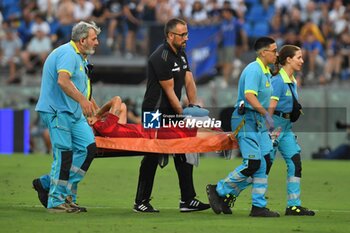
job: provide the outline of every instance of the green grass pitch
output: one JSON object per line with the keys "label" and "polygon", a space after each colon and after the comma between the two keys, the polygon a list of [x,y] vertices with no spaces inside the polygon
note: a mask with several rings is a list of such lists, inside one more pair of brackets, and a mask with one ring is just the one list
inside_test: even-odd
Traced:
{"label": "green grass pitch", "polygon": [[[142,157],[107,158],[94,160],[84,180],[80,183],[78,195],[78,203],[88,208],[88,213],[72,214],[56,214],[48,213],[39,203],[36,193],[30,186],[33,179],[48,172],[51,165],[51,156],[37,154],[26,156],[19,154],[10,156],[0,155],[0,232],[6,233],[19,232],[29,233],[88,232],[98,233],[113,232],[133,233],[138,232],[184,233],[249,232],[267,233],[278,232],[313,232],[317,233],[326,232],[350,232],[350,200],[349,196],[350,188],[350,163],[346,161],[303,161],[302,196],[303,205],[316,211],[316,217],[288,217],[284,216],[286,200],[286,167],[283,160],[279,158],[274,164],[269,178],[268,207],[281,213],[281,218],[254,218],[248,217],[251,205],[250,188],[244,191],[237,200],[232,215],[216,215],[210,210],[193,213],[180,213],[178,209],[179,201],[179,191],[177,177],[172,160],[165,169],[158,169],[154,185],[152,205],[162,211],[157,214],[150,214],[134,213],[132,209],[137,182],[139,164]],[[219,158],[206,157],[201,159],[199,167],[194,169],[194,175],[197,197],[201,200],[207,202],[205,191],[206,184],[216,182],[241,163],[241,159],[226,160]]]}

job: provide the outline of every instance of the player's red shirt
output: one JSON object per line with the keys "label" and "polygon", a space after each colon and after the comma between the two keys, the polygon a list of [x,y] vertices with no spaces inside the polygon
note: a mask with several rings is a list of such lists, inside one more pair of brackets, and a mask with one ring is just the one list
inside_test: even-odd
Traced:
{"label": "player's red shirt", "polygon": [[96,134],[107,137],[115,137],[138,138],[144,138],[155,139],[153,138],[162,139],[170,139],[190,137],[195,137],[197,133],[197,129],[195,128],[191,129],[187,128],[181,128],[175,127],[155,129],[147,129],[143,128],[141,124],[122,124],[118,123],[119,117],[113,114],[108,113],[106,117],[102,120],[98,120],[93,126],[94,130],[98,133]]}

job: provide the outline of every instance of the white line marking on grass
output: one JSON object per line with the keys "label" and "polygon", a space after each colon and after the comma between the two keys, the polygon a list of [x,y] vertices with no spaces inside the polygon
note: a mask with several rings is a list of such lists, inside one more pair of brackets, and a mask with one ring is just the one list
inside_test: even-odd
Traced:
{"label": "white line marking on grass", "polygon": [[[94,209],[110,209],[114,208],[123,209],[132,209],[132,205],[131,207],[120,207],[114,206],[116,207],[108,206],[85,206],[84,204],[84,207]],[[337,209],[324,210],[320,209],[322,210],[313,210],[316,212],[325,212],[342,213],[350,213],[350,210],[335,210]],[[41,205],[11,205],[12,207],[16,207],[33,208],[43,208],[43,206]],[[178,208],[174,207],[162,207],[159,209],[170,210],[179,210]],[[236,210],[250,211],[250,209],[246,208],[238,208],[240,209],[234,208]]]}
{"label": "white line marking on grass", "polygon": [[[41,205],[10,205],[13,207],[18,207],[31,208],[35,207],[33,208],[45,208]],[[84,204],[84,207],[96,209],[110,209],[115,207],[107,206],[85,206]],[[127,209],[126,207],[125,209]]]}

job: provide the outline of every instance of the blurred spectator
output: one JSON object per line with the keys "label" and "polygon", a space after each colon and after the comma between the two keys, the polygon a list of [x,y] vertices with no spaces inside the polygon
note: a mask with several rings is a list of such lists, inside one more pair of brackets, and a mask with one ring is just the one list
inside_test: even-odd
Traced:
{"label": "blurred spectator", "polygon": [[287,30],[292,30],[298,33],[300,32],[302,27],[304,24],[304,23],[301,19],[301,13],[299,9],[295,7],[294,7],[290,10],[292,11],[288,14],[283,14],[283,19],[285,26]]}
{"label": "blurred spectator", "polygon": [[321,23],[322,14],[321,10],[318,6],[315,1],[311,0],[306,3],[306,7],[305,11],[302,11],[301,14],[301,19],[303,22],[310,21],[315,24],[319,26]]}
{"label": "blurred spectator", "polygon": [[30,41],[26,49],[21,54],[23,62],[26,68],[27,72],[28,73],[32,74],[36,72],[35,66],[38,65],[41,67],[44,63],[48,55],[51,51],[52,50],[52,46],[51,41],[46,31],[45,32],[45,27],[34,27],[33,30],[34,36]]}
{"label": "blurred spectator", "polygon": [[[28,44],[33,35],[31,31],[32,25],[37,24],[33,18],[38,11],[42,17],[45,26],[41,26],[43,31],[49,32],[53,47],[57,46],[70,40],[72,25],[78,20],[93,20],[102,28],[107,27],[107,38],[103,42],[117,54],[125,52],[125,57],[129,59],[133,57],[137,51],[147,54],[149,44],[148,35],[150,25],[161,24],[170,18],[177,17],[185,20],[190,24],[195,25],[220,24],[221,8],[234,9],[235,17],[241,24],[251,43],[257,35],[263,34],[274,38],[279,45],[288,43],[300,46],[301,41],[306,42],[306,35],[311,30],[315,39],[321,43],[323,52],[322,57],[324,65],[321,71],[320,83],[328,82],[339,77],[346,79],[350,78],[350,53],[349,44],[350,6],[349,1],[337,0],[255,0],[251,1],[237,0],[20,0],[0,0],[0,25],[1,18],[13,28],[17,29],[18,35],[22,42],[22,50],[26,50]],[[246,48],[242,38],[238,33],[235,43],[235,57],[248,56],[251,53],[244,53]],[[310,69],[307,78],[312,79],[318,69],[314,70],[311,57],[310,67],[306,65],[304,69]],[[100,52],[109,53],[108,49]],[[319,62],[319,57],[313,59]]]}
{"label": "blurred spectator", "polygon": [[31,126],[30,133],[30,149],[31,153],[34,153],[38,149],[37,146],[36,140],[33,138],[40,137],[44,140],[43,141],[45,146],[45,150],[46,154],[50,154],[52,146],[51,147],[51,142],[48,128],[46,126],[41,119],[39,115],[38,116]]}
{"label": "blurred spectator", "polygon": [[[23,14],[23,10],[27,10],[32,12],[33,11],[38,11],[38,7],[37,0],[20,0],[20,5],[21,11]],[[44,12],[45,14],[47,13],[45,12]]]}
{"label": "blurred spectator", "polygon": [[279,10],[281,10],[285,12],[291,12],[294,7],[298,7],[299,9],[304,7],[309,0],[275,0],[274,3],[275,8]]}
{"label": "blurred spectator", "polygon": [[173,18],[173,14],[172,7],[169,2],[169,0],[159,0],[156,2],[158,2],[156,6],[156,21],[161,24],[165,24],[166,22],[172,18]]}
{"label": "blurred spectator", "polygon": [[233,68],[233,62],[235,58],[235,50],[237,43],[237,37],[241,37],[246,45],[247,43],[247,39],[241,23],[238,19],[234,17],[234,13],[233,9],[224,8],[221,15],[222,17],[222,21],[220,25],[220,32],[219,55],[219,67],[221,67],[224,80],[222,80],[222,87],[227,87],[232,76]]}
{"label": "blurred spectator", "polygon": [[21,81],[20,80],[17,73],[17,66],[19,65],[20,59],[20,53],[22,45],[21,41],[17,35],[17,33],[15,29],[9,27],[5,27],[4,29],[5,33],[5,37],[1,40],[0,41],[0,62],[2,69],[7,66],[9,67],[9,76],[7,82],[9,84],[19,83]]}
{"label": "blurred spectator", "polygon": [[[142,18],[143,22],[147,24],[148,25],[155,23],[156,23],[157,20],[156,13],[157,10],[156,9],[158,5],[158,1],[156,0],[143,0],[144,7],[142,13],[143,11]],[[172,11],[171,14],[172,16]]]}
{"label": "blurred spectator", "polygon": [[[108,32],[107,39],[106,43],[109,48],[114,49],[118,52],[121,52],[123,37],[124,30],[123,29],[123,14],[124,16],[123,9],[123,0],[107,0],[106,5],[107,10],[108,26]],[[117,31],[117,35],[115,35],[116,33],[116,29]]]}
{"label": "blurred spectator", "polygon": [[126,98],[124,102],[126,104],[127,108],[127,123],[140,124],[142,123],[142,120],[140,116],[137,111],[137,107],[135,102],[130,98]]}
{"label": "blurred spectator", "polygon": [[1,11],[0,12],[0,41],[4,35],[3,26],[2,27],[3,23],[3,17]]}
{"label": "blurred spectator", "polygon": [[[96,23],[97,26],[101,28],[105,28],[107,26],[107,22],[108,12],[106,7],[101,0],[92,0],[92,5],[93,3],[94,8],[92,12],[90,17],[89,17],[88,21],[92,21]],[[96,54],[100,54],[103,53],[102,48],[104,47],[99,46],[96,50]]]}
{"label": "blurred spectator", "polygon": [[54,19],[56,15],[58,6],[60,0],[36,0],[37,5],[39,13],[45,15],[48,22],[52,22]]}
{"label": "blurred spectator", "polygon": [[[240,31],[237,31],[236,40],[237,38],[235,52],[236,57],[240,57],[246,52],[249,50],[249,43],[248,34],[244,25],[246,24],[245,19],[245,15],[247,11],[247,6],[245,5],[245,1],[241,0],[235,1],[231,4],[229,3],[231,2],[226,0],[223,4],[223,8],[227,8],[231,9],[231,5],[233,5],[234,15],[241,24],[242,26],[242,30],[243,34],[242,35]],[[241,65],[243,64],[239,61],[241,60],[236,59],[234,63],[235,63],[234,66],[237,67],[237,65]],[[238,76],[240,73],[240,71],[237,73],[238,70],[234,71],[234,73],[236,72],[237,74],[233,76]]]}
{"label": "blurred spectator", "polygon": [[325,78],[327,82],[331,81],[332,77],[335,79],[339,79],[340,77],[341,68],[342,64],[341,45],[340,38],[338,37],[331,37],[327,40],[326,49],[326,59],[327,61],[325,65]]}
{"label": "blurred spectator", "polygon": [[34,21],[32,25],[31,26],[31,32],[33,36],[35,35],[38,30],[42,31],[44,34],[48,36],[50,33],[50,26],[48,22],[46,20],[45,15],[38,13],[34,16]]}
{"label": "blurred spectator", "polygon": [[342,57],[343,67],[341,74],[341,79],[345,80],[350,78],[350,29],[348,28],[340,35],[340,39],[341,45],[340,52]]}
{"label": "blurred spectator", "polygon": [[187,20],[190,15],[191,8],[190,7],[187,3],[189,3],[185,0],[172,0],[174,1],[169,0],[171,1],[172,11],[172,15],[177,18],[183,19],[183,20],[187,21]]}
{"label": "blurred spectator", "polygon": [[292,29],[288,29],[284,35],[284,41],[283,45],[290,44],[290,45],[294,45],[300,47],[302,47],[302,43],[299,36],[297,32]]}
{"label": "blurred spectator", "polygon": [[92,0],[93,8],[93,10],[89,19],[89,21],[94,21],[99,27],[103,27],[106,25],[106,21],[108,14],[107,8],[103,3],[102,1],[98,0]]}
{"label": "blurred spectator", "polygon": [[142,24],[137,37],[141,38],[140,43],[140,50],[143,51],[142,55],[149,55],[150,51],[149,44],[150,46],[150,37],[151,29],[149,28],[153,27],[153,28],[158,26],[157,17],[158,0],[142,0],[143,7],[142,14]]}
{"label": "blurred spectator", "polygon": [[126,37],[126,58],[131,60],[134,56],[136,52],[136,34],[141,24],[141,14],[143,9],[143,5],[140,0],[127,0],[124,6],[123,7],[123,12],[126,18],[126,21],[128,29]]}
{"label": "blurred spectator", "polygon": [[22,18],[20,21],[19,27],[17,28],[18,34],[22,42],[22,49],[25,49],[27,45],[32,37],[32,33],[31,29],[34,22],[34,13],[24,8]]}
{"label": "blurred spectator", "polygon": [[75,6],[73,1],[71,0],[61,0],[59,3],[57,11],[57,17],[59,24],[57,30],[57,34],[58,38],[56,43],[61,44],[68,42],[70,39],[72,28],[75,21],[74,16],[74,10]]}
{"label": "blurred spectator", "polygon": [[343,4],[342,0],[334,0],[332,7],[332,8],[329,12],[328,18],[333,25],[335,34],[339,34],[344,30],[347,25],[346,26],[346,21],[344,20],[344,16],[346,9],[346,8]]}
{"label": "blurred spectator", "polygon": [[202,25],[209,24],[210,22],[210,18],[209,20],[207,12],[202,2],[198,0],[196,0],[192,5],[192,9],[190,17],[188,20],[188,23],[194,25]]}
{"label": "blurred spectator", "polygon": [[20,1],[16,0],[3,0],[1,1],[0,2],[0,7],[4,21],[9,21],[18,19],[21,17],[22,13],[20,5]]}
{"label": "blurred spectator", "polygon": [[318,26],[314,23],[310,21],[309,21],[307,22],[306,22],[299,32],[302,39],[305,40],[307,36],[307,34],[312,33],[317,41],[318,41],[323,45],[325,44],[325,40],[324,36],[323,36],[321,31]]}
{"label": "blurred spectator", "polygon": [[282,46],[284,41],[283,36],[285,33],[285,28],[283,24],[282,17],[282,16],[279,10],[278,10],[272,18],[270,22],[270,36],[275,39],[276,42],[278,46]]}
{"label": "blurred spectator", "polygon": [[[243,23],[244,23],[245,15],[247,11],[248,10],[244,0],[238,0],[233,2],[233,8],[236,13],[236,17]],[[225,8],[225,2],[229,2],[230,1],[226,1],[225,0],[223,8],[224,6]]]}
{"label": "blurred spectator", "polygon": [[[319,81],[323,84],[325,80],[323,75],[325,62],[325,52],[321,43],[317,38],[313,31],[312,30],[308,30],[303,34],[302,43],[302,44],[304,59],[308,65],[307,66],[307,71],[306,80],[309,81],[313,81],[317,75],[319,76],[318,81]],[[316,70],[319,71],[316,75]]]}
{"label": "blurred spectator", "polygon": [[74,19],[76,22],[83,21],[87,21],[91,16],[94,9],[94,4],[87,0],[76,0],[76,2],[74,6]]}
{"label": "blurred spectator", "polygon": [[212,24],[214,24],[219,23],[221,16],[221,10],[220,5],[219,5],[217,0],[208,0],[206,4],[205,3],[205,8]]}

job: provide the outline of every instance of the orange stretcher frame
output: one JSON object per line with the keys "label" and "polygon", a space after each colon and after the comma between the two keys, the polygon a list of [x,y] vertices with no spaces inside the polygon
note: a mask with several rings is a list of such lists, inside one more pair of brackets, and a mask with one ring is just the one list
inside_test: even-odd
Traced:
{"label": "orange stretcher frame", "polygon": [[173,154],[196,153],[200,153],[235,149],[239,147],[236,140],[232,134],[217,134],[203,138],[195,137],[191,137],[175,139],[156,139],[134,138],[112,138],[96,136],[96,143],[98,150],[97,157],[110,157],[133,156],[141,155],[160,154]]}

